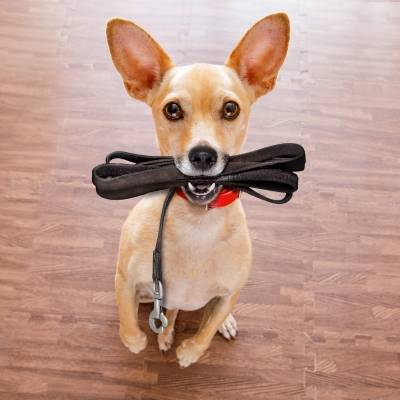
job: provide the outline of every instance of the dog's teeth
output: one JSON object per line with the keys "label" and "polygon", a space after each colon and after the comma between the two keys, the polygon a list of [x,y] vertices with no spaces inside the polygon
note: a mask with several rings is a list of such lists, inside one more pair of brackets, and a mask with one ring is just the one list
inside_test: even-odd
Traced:
{"label": "dog's teeth", "polygon": [[190,182],[188,182],[188,189],[192,192],[196,194],[204,196],[210,193],[214,190],[216,186],[215,183],[209,184],[210,185],[205,185],[197,184],[199,185],[194,185]]}
{"label": "dog's teeth", "polygon": [[210,193],[214,190],[215,186],[215,183],[212,183],[212,184],[208,186],[207,191],[206,190],[205,194],[209,194]]}

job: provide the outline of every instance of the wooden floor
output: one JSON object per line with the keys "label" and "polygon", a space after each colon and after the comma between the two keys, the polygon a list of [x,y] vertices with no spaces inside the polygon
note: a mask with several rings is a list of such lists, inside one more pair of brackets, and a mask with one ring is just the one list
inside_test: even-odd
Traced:
{"label": "wooden floor", "polygon": [[[183,400],[187,399],[400,400],[400,2],[386,0],[306,1],[200,1],[1,0],[0,11],[0,400],[77,399]],[[157,150],[149,109],[127,97],[107,53],[104,30],[106,20],[114,15],[133,19],[147,29],[165,46],[177,63],[206,62],[221,63],[250,23],[278,9],[289,13],[292,23],[292,42],[276,90],[254,106],[245,150],[286,141],[303,143],[308,153],[308,168],[301,176],[300,191],[289,205],[275,206],[242,196],[254,242],[254,269],[234,311],[241,331],[233,343],[216,336],[208,353],[196,365],[180,370],[173,351],[164,356],[158,352],[155,338],[149,331],[149,347],[138,357],[126,351],[118,336],[118,321],[113,288],[114,271],[120,227],[134,200],[112,202],[97,198],[90,182],[91,169],[111,150],[122,149],[152,154]],[[177,343],[194,333],[200,313],[182,313],[177,323]],[[144,328],[149,307],[140,312]]]}

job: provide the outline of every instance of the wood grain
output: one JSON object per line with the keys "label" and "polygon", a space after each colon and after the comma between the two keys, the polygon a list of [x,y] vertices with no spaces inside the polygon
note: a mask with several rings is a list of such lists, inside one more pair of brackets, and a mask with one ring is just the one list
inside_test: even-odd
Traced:
{"label": "wood grain", "polygon": [[[3,0],[0,5],[0,228],[0,398],[5,400],[24,399],[116,399],[167,400],[184,399],[398,400],[400,396],[400,212],[400,136],[400,3],[393,1],[251,1],[149,1]],[[157,151],[150,112],[145,106],[128,98],[107,53],[104,29],[107,18],[118,16],[134,19],[162,43],[176,63],[223,62],[243,32],[258,18],[276,11],[287,11],[293,24],[290,51],[275,91],[254,105],[245,150],[286,141],[303,143],[308,155],[308,168],[301,176],[300,191],[288,206],[271,206],[243,196],[254,245],[254,268],[235,310],[240,330],[238,339],[231,344],[216,336],[208,353],[195,365],[182,371],[177,365],[174,351],[164,355],[158,352],[155,339],[146,326],[148,305],[139,314],[150,339],[148,349],[138,356],[128,353],[119,340],[113,283],[119,233],[123,220],[136,200],[112,202],[97,198],[90,182],[90,171],[110,150],[123,149],[151,154]],[[178,317],[176,343],[194,333],[199,320],[199,312],[182,314]]]}

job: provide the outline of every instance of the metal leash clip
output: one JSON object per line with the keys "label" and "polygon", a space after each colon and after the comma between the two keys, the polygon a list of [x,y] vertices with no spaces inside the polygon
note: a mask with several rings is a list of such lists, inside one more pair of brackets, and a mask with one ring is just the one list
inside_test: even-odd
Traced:
{"label": "metal leash clip", "polygon": [[[153,282],[153,294],[154,306],[149,316],[149,325],[153,332],[158,333],[162,333],[164,329],[168,326],[168,320],[163,312],[163,287],[161,281]],[[156,325],[157,320],[159,321],[158,326]]]}

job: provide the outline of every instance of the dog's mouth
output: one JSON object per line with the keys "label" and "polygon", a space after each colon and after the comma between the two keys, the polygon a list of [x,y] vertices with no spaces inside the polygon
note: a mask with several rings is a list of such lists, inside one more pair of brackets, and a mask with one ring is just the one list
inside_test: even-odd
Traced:
{"label": "dog's mouth", "polygon": [[192,202],[199,205],[205,205],[209,203],[215,199],[222,187],[214,183],[206,184],[195,183],[193,182],[189,182],[182,188],[187,198]]}

